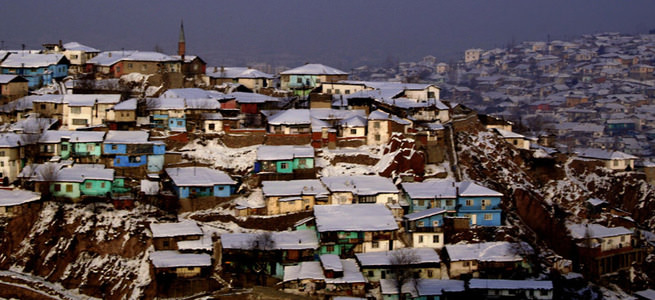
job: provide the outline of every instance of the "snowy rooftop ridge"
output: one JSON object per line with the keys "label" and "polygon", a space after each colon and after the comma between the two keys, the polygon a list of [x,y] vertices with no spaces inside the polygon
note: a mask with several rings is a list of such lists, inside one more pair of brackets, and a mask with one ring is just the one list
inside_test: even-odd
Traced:
{"label": "snowy rooftop ridge", "polygon": [[534,251],[531,246],[523,242],[518,243],[502,242],[483,242],[485,243],[445,245],[445,248],[451,261],[460,261],[473,260],[491,262],[507,262],[520,261],[523,259],[522,255],[530,254]]}
{"label": "snowy rooftop ridge", "polygon": [[335,176],[321,177],[321,180],[331,192],[350,192],[355,195],[375,195],[383,193],[391,193],[396,194],[400,192],[389,178],[383,177],[376,175],[360,175],[356,176]]}
{"label": "snowy rooftop ridge", "polygon": [[[375,204],[350,204],[346,205],[319,205],[314,207],[314,214],[316,218],[316,227],[319,232],[342,231],[388,231],[397,230],[398,226],[390,210],[383,205]],[[343,222],[343,220],[351,220],[348,222]]]}
{"label": "snowy rooftop ridge", "polygon": [[414,265],[433,263],[440,263],[441,261],[439,256],[434,249],[422,247],[423,248],[403,248],[391,251],[378,252],[360,253],[355,254],[362,267],[367,266],[387,266],[392,265],[392,261],[395,254],[400,251],[407,251],[407,253],[415,255],[418,259],[414,262],[410,263]]}
{"label": "snowy rooftop ridge", "polygon": [[257,148],[257,160],[263,161],[274,160],[291,160],[295,158],[314,158],[314,148],[310,146],[294,146],[286,145],[276,146],[262,145]]}
{"label": "snowy rooftop ridge", "polygon": [[[299,230],[295,231],[270,232],[273,243],[271,250],[289,250],[312,249],[318,248],[318,240],[314,230]],[[223,249],[252,249],[254,241],[257,241],[259,233],[225,233],[220,236]]]}
{"label": "snowy rooftop ridge", "polygon": [[623,235],[632,234],[632,231],[624,227],[606,227],[602,225],[598,224],[567,224],[568,229],[574,239],[584,239],[588,236],[590,238],[602,238]]}
{"label": "snowy rooftop ridge", "polygon": [[232,185],[236,183],[229,175],[222,171],[208,168],[206,167],[183,167],[179,168],[166,168],[166,172],[176,186],[202,186],[225,185]]}
{"label": "snowy rooftop ridge", "polygon": [[575,151],[578,156],[588,158],[607,160],[613,160],[634,159],[638,159],[638,157],[619,151],[609,151],[601,149],[587,148],[585,149],[578,149]]}
{"label": "snowy rooftop ridge", "polygon": [[264,196],[284,196],[307,195],[326,196],[329,194],[327,190],[323,185],[319,179],[305,179],[303,180],[275,181],[262,181],[262,189]]}
{"label": "snowy rooftop ridge", "polygon": [[469,282],[469,288],[474,289],[494,289],[513,290],[517,289],[524,290],[553,290],[553,285],[552,281],[540,280],[518,280],[496,279],[484,279],[472,278]]}
{"label": "snowy rooftop ridge", "polygon": [[349,75],[345,72],[332,67],[327,66],[320,64],[307,64],[302,66],[287,70],[280,73],[282,75]]}
{"label": "snowy rooftop ridge", "polygon": [[13,206],[23,204],[29,202],[37,201],[41,199],[40,193],[24,190],[18,190],[20,189],[12,190],[6,190],[0,189],[0,206]]}
{"label": "snowy rooftop ridge", "polygon": [[181,222],[167,223],[151,223],[150,226],[153,238],[170,237],[176,237],[198,235],[202,235],[203,233],[201,229],[195,221],[186,220]]}
{"label": "snowy rooftop ridge", "polygon": [[34,68],[47,67],[51,65],[55,65],[59,63],[63,58],[64,60],[64,55],[60,54],[17,54],[11,53],[0,65],[0,67],[9,68]]}
{"label": "snowy rooftop ridge", "polygon": [[211,266],[211,256],[208,254],[198,254],[180,253],[177,251],[165,250],[167,251],[155,251],[150,254],[150,258],[155,268],[166,268],[189,267],[206,267]]}

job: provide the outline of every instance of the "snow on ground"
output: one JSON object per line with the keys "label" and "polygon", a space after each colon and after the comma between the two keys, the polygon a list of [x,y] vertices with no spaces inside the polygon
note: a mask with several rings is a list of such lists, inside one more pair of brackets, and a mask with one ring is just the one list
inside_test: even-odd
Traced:
{"label": "snow on ground", "polygon": [[366,145],[355,148],[346,148],[332,149],[322,148],[322,156],[326,159],[331,160],[335,158],[333,157],[340,156],[353,156],[362,155],[369,156],[375,158],[380,158],[382,149],[385,145],[375,146],[371,146]]}
{"label": "snow on ground", "polygon": [[30,283],[29,286],[18,284],[4,282],[2,283],[18,286],[30,290],[34,291],[40,294],[45,294],[51,297],[55,296],[43,291],[43,289],[39,289],[38,287],[42,286],[59,294],[64,299],[99,299],[89,296],[80,294],[76,291],[64,289],[59,283],[51,283],[40,277],[35,276],[27,274],[12,270],[0,270],[0,276],[5,277],[15,278]]}
{"label": "snow on ground", "polygon": [[243,206],[253,208],[264,207],[265,203],[263,195],[261,188],[256,188],[251,191],[251,193],[245,196],[241,196],[233,200],[233,204],[234,203],[239,206]]}
{"label": "snow on ground", "polygon": [[329,176],[352,175],[364,175],[377,174],[374,166],[346,163],[338,163],[335,165],[330,165],[326,166],[320,171],[320,175],[325,177]]}
{"label": "snow on ground", "polygon": [[217,168],[224,169],[233,169],[238,172],[246,171],[254,166],[256,159],[257,149],[259,145],[250,146],[241,148],[230,148],[225,146],[217,140],[215,139],[210,141],[202,142],[207,144],[203,145],[197,140],[184,146],[181,150],[187,150],[184,155],[204,163],[208,163]]}

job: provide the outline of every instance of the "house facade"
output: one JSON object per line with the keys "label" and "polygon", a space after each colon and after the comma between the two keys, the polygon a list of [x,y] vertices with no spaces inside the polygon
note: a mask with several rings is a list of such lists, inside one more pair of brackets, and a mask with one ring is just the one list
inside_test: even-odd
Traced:
{"label": "house facade", "polygon": [[203,167],[185,167],[183,168],[167,168],[166,173],[172,181],[174,190],[177,196],[181,199],[207,197],[229,197],[236,190],[236,182],[230,178],[227,174],[221,171]]}
{"label": "house facade", "polygon": [[16,75],[6,75],[0,74],[0,105],[5,104],[16,99],[26,96],[28,93],[28,80],[20,76]]}
{"label": "house facade", "polygon": [[19,75],[28,80],[28,85],[29,89],[37,89],[45,85],[51,84],[54,80],[58,80],[62,79],[68,75],[68,67],[70,63],[64,55],[60,54],[19,54],[13,53],[8,55],[0,65],[0,74],[4,74]]}

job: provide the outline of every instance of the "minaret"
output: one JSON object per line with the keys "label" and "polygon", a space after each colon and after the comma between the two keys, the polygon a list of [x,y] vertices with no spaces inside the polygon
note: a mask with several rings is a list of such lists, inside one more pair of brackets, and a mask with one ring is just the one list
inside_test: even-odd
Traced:
{"label": "minaret", "polygon": [[182,61],[184,61],[185,55],[185,39],[183,23],[181,20],[181,24],[180,31],[178,45],[178,54],[181,58]]}

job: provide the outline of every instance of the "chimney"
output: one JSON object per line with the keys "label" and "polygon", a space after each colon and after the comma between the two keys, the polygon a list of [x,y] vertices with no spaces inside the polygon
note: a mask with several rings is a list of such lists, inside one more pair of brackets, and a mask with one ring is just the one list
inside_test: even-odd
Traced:
{"label": "chimney", "polygon": [[184,32],[183,21],[181,21],[180,31],[178,43],[178,54],[181,58],[182,62],[184,62],[185,56],[185,36]]}
{"label": "chimney", "polygon": [[218,72],[218,67],[214,67],[214,73]]}

